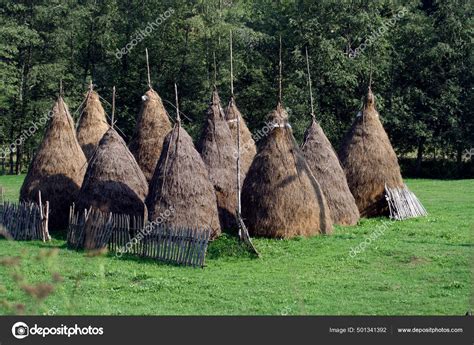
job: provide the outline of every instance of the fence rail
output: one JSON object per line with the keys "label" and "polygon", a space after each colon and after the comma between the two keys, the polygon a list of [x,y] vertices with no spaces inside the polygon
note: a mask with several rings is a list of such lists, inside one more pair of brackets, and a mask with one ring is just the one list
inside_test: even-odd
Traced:
{"label": "fence rail", "polygon": [[205,263],[205,257],[211,234],[211,229],[189,228],[175,228],[168,225],[151,222],[144,224],[142,218],[118,214],[104,214],[97,210],[90,210],[76,213],[73,206],[70,212],[70,222],[68,234],[68,247],[76,249],[101,249],[106,247],[120,257],[125,254],[135,255],[140,257],[149,258],[164,262],[197,267],[203,267]]}
{"label": "fence rail", "polygon": [[6,237],[16,240],[41,240],[45,241],[50,239],[48,228],[47,216],[49,207],[48,203],[44,206],[33,203],[28,203],[24,202],[17,204],[4,201],[0,206],[0,223],[6,231]]}

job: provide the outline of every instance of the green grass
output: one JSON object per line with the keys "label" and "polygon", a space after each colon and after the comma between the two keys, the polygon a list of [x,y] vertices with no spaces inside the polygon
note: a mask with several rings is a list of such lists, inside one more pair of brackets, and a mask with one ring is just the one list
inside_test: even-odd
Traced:
{"label": "green grass", "polygon": [[[21,260],[18,266],[0,265],[0,313],[11,313],[5,302],[24,304],[28,314],[54,313],[58,314],[89,315],[283,315],[306,314],[329,315],[462,315],[473,306],[472,293],[474,180],[445,181],[431,180],[407,180],[408,184],[423,202],[430,215],[425,218],[389,223],[381,236],[353,258],[349,254],[351,248],[356,246],[377,229],[384,227],[382,219],[362,220],[359,226],[335,228],[335,235],[287,240],[254,239],[255,245],[263,256],[257,260],[244,253],[235,240],[226,235],[210,245],[206,267],[202,269],[169,266],[148,260],[118,259],[112,255],[89,257],[84,253],[67,250],[63,240],[54,240],[50,243],[0,241],[0,256],[20,256]],[[43,301],[37,301],[22,291],[19,284],[11,276],[15,272],[24,276],[26,283],[51,282],[51,272],[59,272],[65,280],[55,284],[55,291]],[[0,177],[0,185],[7,187],[8,197],[14,199],[22,177]],[[55,253],[47,251],[59,247]]]}

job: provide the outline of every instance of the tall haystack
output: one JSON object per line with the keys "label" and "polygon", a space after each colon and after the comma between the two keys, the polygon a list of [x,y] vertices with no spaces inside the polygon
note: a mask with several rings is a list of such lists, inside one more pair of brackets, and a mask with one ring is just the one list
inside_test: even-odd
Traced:
{"label": "tall haystack", "polygon": [[312,173],[295,140],[288,122],[288,116],[280,102],[270,116],[274,129],[261,141],[257,153],[245,179],[242,192],[242,214],[251,235],[275,238],[289,238],[297,236],[309,236],[321,233],[327,234],[332,232],[332,223],[325,197],[319,184]]}
{"label": "tall haystack", "polygon": [[236,227],[237,189],[235,182],[236,169],[237,149],[229,128],[225,120],[224,112],[221,105],[219,96],[216,88],[214,88],[207,114],[207,120],[203,129],[198,145],[198,149],[209,173],[209,177],[214,187],[217,199],[217,204],[219,212],[219,217],[222,228],[231,229]]}
{"label": "tall haystack", "polygon": [[148,185],[146,180],[135,159],[128,149],[124,141],[114,128],[109,128],[99,143],[98,147],[93,158],[89,163],[82,187],[77,198],[77,207],[80,211],[91,207],[99,210],[105,213],[110,213],[125,214],[142,217],[146,215],[145,199],[148,193]]}
{"label": "tall haystack", "polygon": [[345,225],[353,225],[357,223],[359,219],[359,212],[353,196],[349,189],[345,174],[341,166],[338,158],[330,142],[315,117],[311,81],[308,52],[306,50],[306,56],[311,109],[311,115],[312,119],[311,123],[305,132],[304,141],[301,150],[315,178],[319,182],[325,196],[331,214],[331,218],[334,224]]}
{"label": "tall haystack", "polygon": [[84,106],[82,110],[82,114],[79,120],[76,132],[77,134],[77,139],[88,161],[91,159],[102,137],[107,131],[109,127],[107,123],[106,115],[98,94],[91,87],[87,93],[84,102]]}
{"label": "tall haystack", "polygon": [[351,128],[343,141],[339,155],[343,167],[347,177],[348,184],[358,206],[361,216],[368,217],[388,215],[390,210],[386,197],[385,189],[404,191],[403,200],[395,200],[397,204],[400,201],[415,209],[422,207],[418,200],[404,185],[396,155],[379,118],[379,114],[375,108],[375,99],[370,86],[362,110],[357,116]]}
{"label": "tall haystack", "polygon": [[[207,168],[200,155],[195,148],[191,137],[181,125],[178,108],[177,121],[172,130],[166,137],[164,141],[162,153],[158,163],[152,180],[150,184],[150,192],[146,200],[149,212],[149,219],[154,220],[161,216],[164,224],[168,224],[175,227],[188,228],[204,227],[212,230],[212,238],[217,237],[221,232],[215,193]],[[172,210],[170,218],[162,216],[170,213]]]}
{"label": "tall haystack", "polygon": [[225,113],[225,117],[233,138],[236,146],[237,144],[238,136],[237,121],[240,117],[240,121],[241,159],[241,174],[242,178],[241,181],[243,182],[257,151],[255,142],[250,131],[247,126],[245,121],[236,105],[234,98],[235,97],[231,97]]}
{"label": "tall haystack", "polygon": [[150,88],[142,98],[143,102],[136,126],[134,134],[129,146],[131,151],[144,174],[149,183],[152,178],[163,147],[163,142],[165,137],[170,131],[172,127],[166,110],[158,93]]}
{"label": "tall haystack", "polygon": [[359,219],[359,212],[353,196],[348,186],[347,180],[338,158],[330,142],[319,124],[313,119],[310,125],[306,130],[304,138],[304,142],[301,148],[303,154],[314,176],[320,184],[322,190],[325,196],[331,214],[331,218],[334,224],[345,225],[353,225],[357,223]]}
{"label": "tall haystack", "polygon": [[32,161],[20,192],[20,201],[38,201],[38,191],[41,191],[43,201],[50,201],[49,228],[54,231],[67,229],[69,213],[69,207],[75,200],[81,187],[87,166],[86,158],[76,138],[74,123],[67,106],[60,95],[50,114],[52,115],[40,146]]}

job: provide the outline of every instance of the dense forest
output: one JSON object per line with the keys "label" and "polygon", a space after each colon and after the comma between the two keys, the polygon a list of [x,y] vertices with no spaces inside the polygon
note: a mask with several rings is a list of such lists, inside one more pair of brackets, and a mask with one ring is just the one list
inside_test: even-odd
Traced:
{"label": "dense forest", "polygon": [[471,155],[474,151],[473,107],[473,2],[468,0],[377,1],[361,0],[258,0],[203,0],[185,1],[151,0],[1,0],[0,29],[0,173],[20,173],[26,170],[42,136],[45,120],[59,89],[60,79],[66,100],[76,121],[85,92],[91,79],[102,98],[108,113],[111,109],[112,87],[116,86],[116,123],[129,142],[147,85],[145,47],[149,52],[152,84],[164,100],[170,116],[174,114],[174,82],[178,85],[185,126],[196,139],[203,123],[213,84],[217,85],[224,104],[230,96],[230,66],[229,49],[230,31],[233,35],[235,94],[238,105],[252,130],[258,130],[277,101],[279,36],[282,36],[283,98],[296,137],[300,142],[310,117],[305,48],[309,53],[317,118],[336,149],[359,109],[370,79],[384,125],[401,160],[404,173],[419,176],[454,177],[469,176],[473,172]]}

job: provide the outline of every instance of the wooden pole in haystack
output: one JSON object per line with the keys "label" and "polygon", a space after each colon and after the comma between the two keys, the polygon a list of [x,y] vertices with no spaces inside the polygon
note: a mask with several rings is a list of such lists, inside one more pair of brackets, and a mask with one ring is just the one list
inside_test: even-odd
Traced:
{"label": "wooden pole in haystack", "polygon": [[308,81],[310,97],[311,113],[312,119],[315,120],[314,107],[313,95],[312,90],[312,86],[310,70],[309,57],[308,50],[306,47],[306,59],[307,67]]}
{"label": "wooden pole in haystack", "polygon": [[148,85],[149,89],[152,89],[151,77],[150,70],[149,59],[148,50],[147,48],[145,49],[146,53],[146,59],[147,71],[147,75]]}
{"label": "wooden pole in haystack", "polygon": [[282,104],[282,41],[281,36],[280,34],[279,41],[279,86],[278,93],[279,91],[278,98],[279,104]]}
{"label": "wooden pole in haystack", "polygon": [[[237,172],[237,212],[236,212],[238,228],[238,235],[241,241],[243,241],[253,253],[259,257],[260,255],[254,246],[251,240],[250,236],[241,216],[242,203],[241,202],[241,133],[240,126],[241,118],[240,113],[237,116]],[[233,50],[232,31],[230,31],[230,76],[231,98],[231,102],[235,101],[234,100],[233,70]]]}
{"label": "wooden pole in haystack", "polygon": [[111,127],[114,128],[114,123],[115,107],[115,96],[116,90],[114,85],[113,87],[112,104],[111,122]]}

